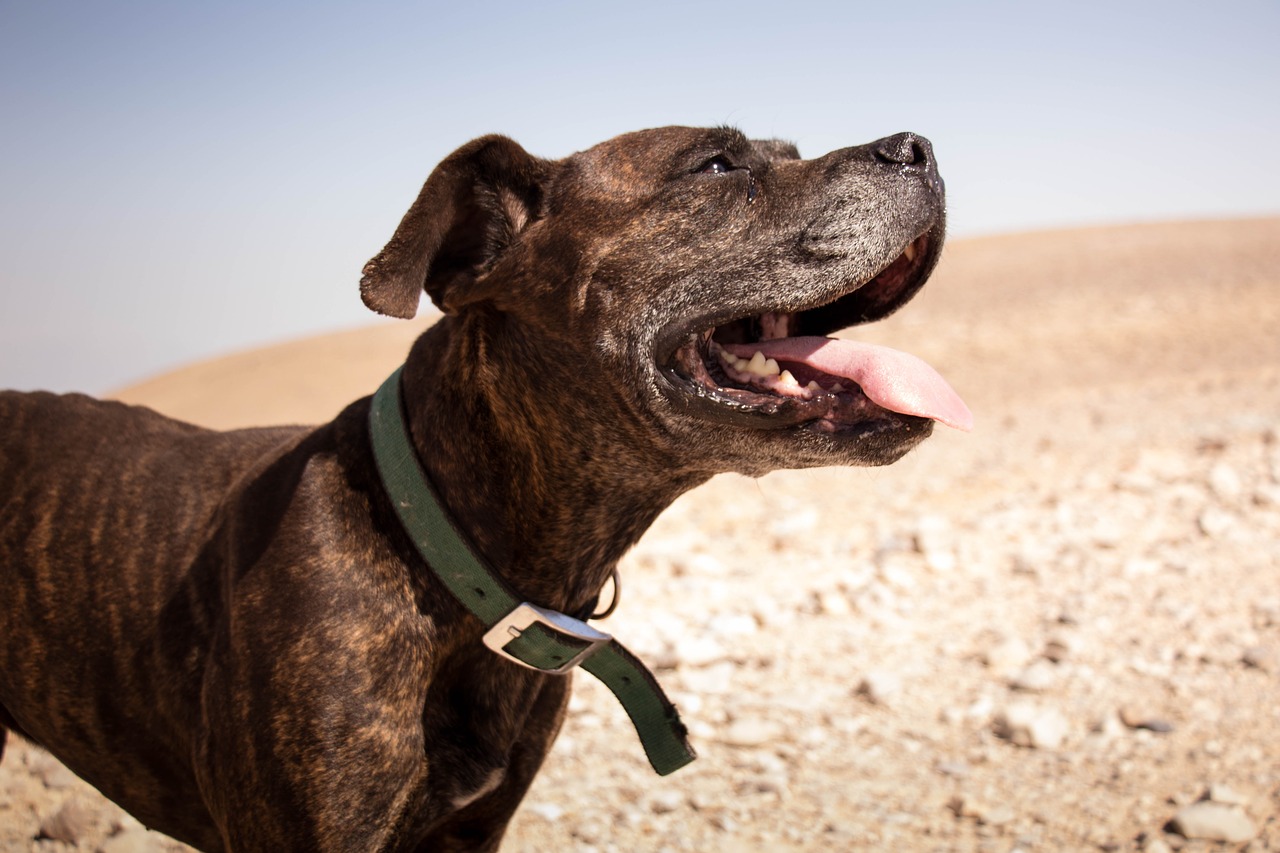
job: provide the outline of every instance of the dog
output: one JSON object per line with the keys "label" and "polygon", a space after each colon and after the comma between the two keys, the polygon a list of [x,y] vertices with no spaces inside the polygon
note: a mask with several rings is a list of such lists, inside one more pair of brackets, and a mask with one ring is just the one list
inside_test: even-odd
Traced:
{"label": "dog", "polygon": [[[370,431],[372,398],[358,399],[325,426],[209,431],[140,408],[73,395],[4,393],[0,405],[0,749],[7,729],[43,747],[142,822],[204,851],[493,851],[562,724],[571,678],[521,666],[485,643],[487,625],[457,596],[401,518],[408,502],[390,497]],[[366,265],[359,287],[365,304],[386,316],[413,317],[423,290],[445,315],[414,343],[396,382],[407,444],[462,543],[519,599],[582,621],[591,614],[619,559],[677,496],[722,471],[757,476],[778,468],[891,464],[929,436],[934,421],[966,429],[972,416],[932,368],[904,353],[825,337],[836,330],[885,317],[911,299],[935,267],[945,235],[944,190],[928,140],[908,132],[804,161],[790,143],[751,140],[735,129],[671,127],[625,134],[560,160],[540,159],[502,135],[475,139],[438,164],[385,248]]]}

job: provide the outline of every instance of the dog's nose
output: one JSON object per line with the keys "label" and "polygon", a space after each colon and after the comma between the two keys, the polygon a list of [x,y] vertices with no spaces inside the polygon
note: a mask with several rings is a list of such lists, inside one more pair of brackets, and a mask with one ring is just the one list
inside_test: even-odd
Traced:
{"label": "dog's nose", "polygon": [[874,143],[874,154],[882,163],[933,168],[933,154],[931,145],[928,140],[915,134],[907,132],[884,138]]}
{"label": "dog's nose", "polygon": [[913,171],[918,171],[925,180],[936,188],[941,189],[941,179],[938,172],[931,144],[927,138],[907,131],[880,140],[872,144],[872,153],[876,160],[886,165],[901,166]]}

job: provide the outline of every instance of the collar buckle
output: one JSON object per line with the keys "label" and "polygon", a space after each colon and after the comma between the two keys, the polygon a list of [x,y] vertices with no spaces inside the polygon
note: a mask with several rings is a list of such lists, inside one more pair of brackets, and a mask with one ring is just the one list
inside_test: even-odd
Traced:
{"label": "collar buckle", "polygon": [[551,674],[566,674],[601,648],[612,642],[612,636],[597,630],[580,620],[562,613],[524,602],[494,624],[483,636],[483,642],[490,649],[505,659],[530,669]]}

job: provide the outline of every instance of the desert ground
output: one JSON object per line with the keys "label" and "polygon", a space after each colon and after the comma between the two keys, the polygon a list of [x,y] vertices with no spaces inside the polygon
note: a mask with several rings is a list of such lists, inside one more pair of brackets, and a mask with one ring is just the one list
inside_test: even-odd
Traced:
{"label": "desert ground", "polygon": [[[755,480],[725,475],[678,500],[623,562],[623,604],[604,625],[651,665],[689,723],[700,759],[668,778],[654,776],[621,709],[603,686],[580,674],[566,727],[507,835],[506,851],[1167,851],[1280,851],[1280,219],[1108,227],[952,241],[921,297],[887,321],[849,334],[915,352],[939,368],[968,402],[978,422],[970,435],[940,428],[924,446],[893,467],[780,472]],[[209,426],[319,421],[373,388],[400,360],[423,322],[379,325],[198,364],[120,392],[117,397]],[[0,850],[121,852],[182,849],[136,824],[36,748],[18,742],[0,765]]]}

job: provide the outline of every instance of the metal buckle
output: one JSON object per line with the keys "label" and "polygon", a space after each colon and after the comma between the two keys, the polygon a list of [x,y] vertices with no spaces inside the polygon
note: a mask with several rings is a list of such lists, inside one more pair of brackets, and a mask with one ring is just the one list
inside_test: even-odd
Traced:
{"label": "metal buckle", "polygon": [[[546,609],[525,602],[518,606],[492,626],[483,636],[483,642],[491,650],[510,661],[535,671],[553,674],[565,674],[613,639],[611,635],[598,631],[582,621],[559,612]],[[505,646],[536,622],[558,634],[585,642],[590,644],[568,661],[553,669],[546,669],[532,665],[506,651]]]}

